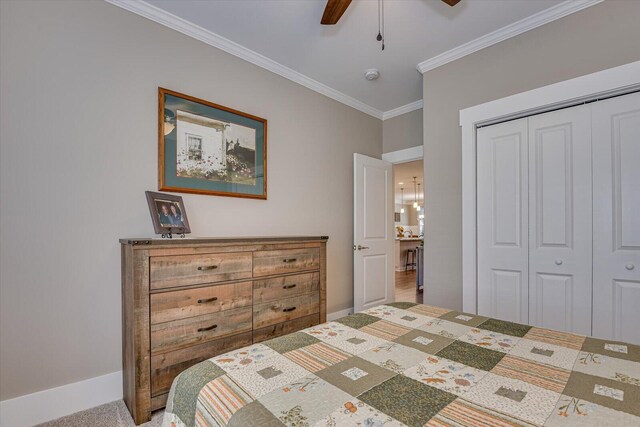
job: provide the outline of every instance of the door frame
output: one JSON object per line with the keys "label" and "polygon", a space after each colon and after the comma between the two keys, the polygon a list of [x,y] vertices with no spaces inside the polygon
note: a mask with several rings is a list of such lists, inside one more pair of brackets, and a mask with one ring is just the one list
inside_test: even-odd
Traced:
{"label": "door frame", "polygon": [[477,314],[477,241],[476,226],[477,222],[476,189],[476,128],[579,104],[595,100],[640,90],[640,60],[620,66],[535,89],[468,108],[460,110],[460,125],[462,129],[462,217],[463,249],[462,253],[463,263],[463,311]]}

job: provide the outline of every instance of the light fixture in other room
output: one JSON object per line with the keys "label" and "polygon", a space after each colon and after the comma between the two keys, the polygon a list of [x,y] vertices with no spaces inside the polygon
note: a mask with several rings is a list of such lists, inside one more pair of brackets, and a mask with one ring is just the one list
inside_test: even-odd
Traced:
{"label": "light fixture in other room", "polygon": [[416,203],[415,201],[414,206],[418,212],[419,210],[420,212],[420,207],[418,203],[420,190],[420,183],[418,183],[417,186],[418,190],[416,196]]}
{"label": "light fixture in other room", "polygon": [[378,79],[380,75],[379,71],[376,69],[369,69],[365,71],[365,78],[370,81],[373,81]]}
{"label": "light fixture in other room", "polygon": [[414,199],[413,208],[418,208],[417,196],[417,192],[416,185],[417,181],[416,180],[417,176],[415,176],[413,177],[414,189]]}
{"label": "light fixture in other room", "polygon": [[403,188],[401,188],[401,208],[400,213],[404,213],[405,211],[404,207],[403,194]]}

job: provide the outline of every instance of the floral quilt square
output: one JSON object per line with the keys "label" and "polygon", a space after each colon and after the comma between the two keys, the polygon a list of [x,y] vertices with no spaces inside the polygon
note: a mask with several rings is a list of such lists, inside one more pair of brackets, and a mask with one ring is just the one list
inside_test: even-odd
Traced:
{"label": "floral quilt square", "polygon": [[327,323],[318,325],[301,331],[314,337],[322,341],[327,341],[335,339],[353,331],[355,329],[341,323],[335,322],[329,322]]}
{"label": "floral quilt square", "polygon": [[416,349],[392,342],[388,342],[359,355],[360,358],[367,360],[381,367],[397,373],[401,373],[405,370],[421,362],[425,357],[424,353]]}
{"label": "floral quilt square", "polygon": [[231,372],[241,370],[255,366],[259,366],[262,361],[277,356],[277,352],[263,344],[256,344],[245,348],[220,355],[210,359],[211,363],[212,362],[227,372]]}
{"label": "floral quilt square", "polygon": [[336,337],[333,337],[323,340],[328,344],[352,355],[357,355],[367,351],[375,347],[382,345],[388,341],[375,337],[361,331],[352,329],[351,331]]}
{"label": "floral quilt square", "polygon": [[426,359],[417,365],[405,371],[404,375],[430,386],[461,396],[474,386],[477,382],[487,374],[487,372],[469,366],[436,356],[427,356]]}
{"label": "floral quilt square", "polygon": [[460,336],[458,340],[479,346],[485,348],[505,353],[509,352],[519,340],[517,337],[487,330],[476,328],[472,328],[467,333]]}
{"label": "floral quilt square", "polygon": [[622,382],[640,387],[640,365],[639,363],[600,354],[581,351],[578,356],[578,358],[573,367],[574,372],[581,372]]}
{"label": "floral quilt square", "polygon": [[448,338],[452,339],[456,339],[460,336],[469,332],[472,328],[471,326],[463,325],[442,319],[436,318],[418,327],[418,329]]}
{"label": "floral quilt square", "polygon": [[400,422],[357,399],[353,398],[346,402],[328,416],[316,423],[313,427],[327,427],[350,426],[373,427],[404,427],[405,425]]}
{"label": "floral quilt square", "polygon": [[588,337],[584,341],[581,350],[590,353],[595,353],[616,358],[623,359],[640,363],[640,345],[608,340],[604,340]]}
{"label": "floral quilt square", "polygon": [[256,399],[277,388],[310,374],[309,372],[297,364],[284,357],[283,357],[276,352],[277,356],[263,360],[256,364],[249,365],[243,369],[230,371],[228,375],[245,390],[249,392]]}
{"label": "floral quilt square", "polygon": [[475,386],[464,395],[464,399],[491,409],[534,424],[542,425],[553,410],[560,394],[552,391],[546,390],[523,381],[516,380],[489,373]]}
{"label": "floral quilt square", "polygon": [[640,387],[630,384],[605,378],[574,371],[571,375],[563,393],[565,395],[582,400],[587,401],[640,417]]}
{"label": "floral quilt square", "polygon": [[614,410],[591,402],[570,396],[562,395],[556,405],[556,407],[545,423],[545,427],[581,427],[585,425],[602,426],[611,426],[634,427],[640,425],[640,418],[636,416],[623,412]]}
{"label": "floral quilt square", "polygon": [[322,379],[314,375],[308,375],[278,388],[260,398],[259,402],[279,419],[284,425],[294,427],[312,425],[328,415],[344,402],[351,398],[348,394]]}
{"label": "floral quilt square", "polygon": [[523,338],[517,343],[509,353],[510,355],[528,359],[541,363],[558,367],[569,370],[571,370],[578,356],[578,351],[568,348],[537,341],[533,341]]}
{"label": "floral quilt square", "polygon": [[411,328],[415,328],[433,319],[432,317],[425,316],[417,313],[395,307],[385,306],[381,306],[365,311],[365,313],[399,325]]}

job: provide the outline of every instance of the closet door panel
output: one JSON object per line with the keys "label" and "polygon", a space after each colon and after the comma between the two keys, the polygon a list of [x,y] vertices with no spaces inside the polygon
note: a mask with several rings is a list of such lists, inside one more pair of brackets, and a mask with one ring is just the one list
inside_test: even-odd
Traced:
{"label": "closet door panel", "polygon": [[624,341],[640,344],[640,267],[640,94],[636,93],[593,103],[593,131],[594,233],[594,263],[593,268],[594,282],[593,335],[601,338]]}
{"label": "closet door panel", "polygon": [[528,204],[527,119],[522,119],[479,129],[477,133],[477,149],[478,175],[477,180],[478,206],[478,314],[516,322],[526,323],[528,319],[528,243],[527,226]]}
{"label": "closet door panel", "polygon": [[580,106],[529,117],[529,297],[530,323],[537,326],[584,334],[591,334],[592,252],[591,237],[592,233],[591,136],[591,119],[590,106]]}

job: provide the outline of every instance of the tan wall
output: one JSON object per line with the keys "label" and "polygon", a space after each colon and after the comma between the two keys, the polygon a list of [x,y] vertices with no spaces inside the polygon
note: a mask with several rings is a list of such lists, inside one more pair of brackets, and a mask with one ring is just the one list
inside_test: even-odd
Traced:
{"label": "tan wall", "polygon": [[102,1],[0,1],[0,7],[0,85],[1,95],[0,198],[1,237],[0,276],[0,400],[121,370],[120,265],[118,238],[128,236],[151,236],[153,231],[143,191],[157,189],[157,86],[163,86],[268,119],[268,201],[183,194],[194,236],[302,235],[330,235],[328,246],[328,312],[352,307],[352,167],[354,151],[379,158],[382,151],[382,122],[239,59]]}
{"label": "tan wall", "polygon": [[426,228],[425,251],[425,303],[457,309],[462,309],[461,131],[459,125],[459,110],[472,106],[546,85],[635,61],[640,59],[640,1],[609,0],[465,57],[424,74],[423,78],[424,98],[424,149]]}
{"label": "tan wall", "polygon": [[422,126],[423,120],[422,108],[405,114],[388,119],[383,122],[383,153],[387,153],[395,151],[415,147],[423,144],[423,130]]}

